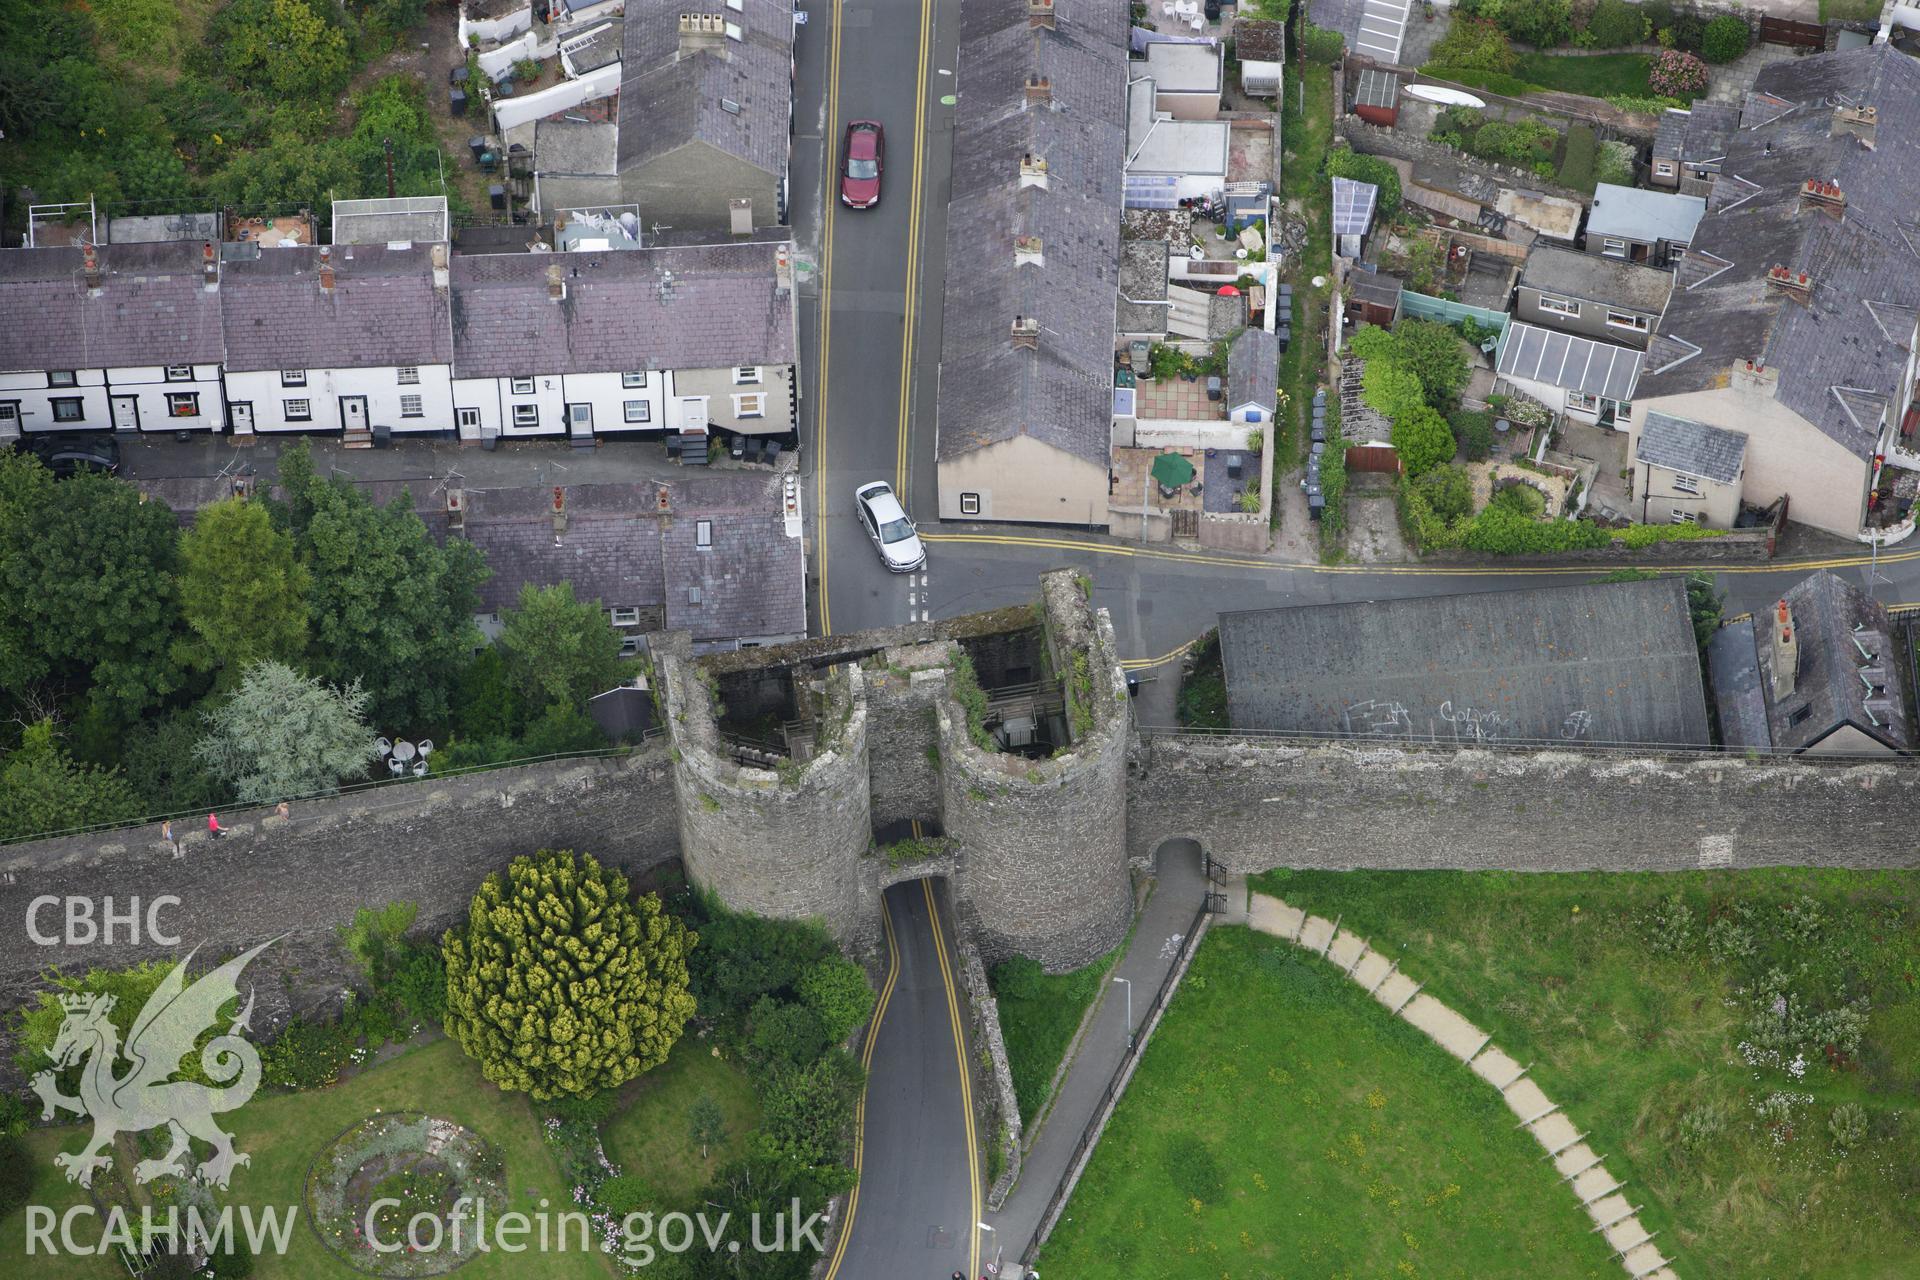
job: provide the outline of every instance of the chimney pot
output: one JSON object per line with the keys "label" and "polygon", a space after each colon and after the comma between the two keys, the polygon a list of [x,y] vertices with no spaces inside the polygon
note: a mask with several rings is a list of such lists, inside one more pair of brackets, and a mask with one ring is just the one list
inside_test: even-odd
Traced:
{"label": "chimney pot", "polygon": [[320,288],[324,291],[330,292],[334,289],[335,283],[334,271],[331,260],[331,250],[329,246],[321,246],[319,252],[319,261],[318,272]]}
{"label": "chimney pot", "polygon": [[1027,9],[1030,28],[1041,28],[1054,29],[1056,25],[1054,10],[1054,0],[1028,0]]}
{"label": "chimney pot", "polygon": [[1039,345],[1040,327],[1038,320],[1034,318],[1016,315],[1011,327],[1011,335],[1012,345],[1017,348],[1037,349]]}
{"label": "chimney pot", "polygon": [[1042,157],[1032,153],[1025,153],[1021,158],[1019,169],[1019,187],[1037,187],[1044,190],[1049,186],[1048,162]]}
{"label": "chimney pot", "polygon": [[92,243],[82,243],[83,261],[86,285],[89,290],[99,290],[102,284],[102,276],[98,259],[97,249]]}

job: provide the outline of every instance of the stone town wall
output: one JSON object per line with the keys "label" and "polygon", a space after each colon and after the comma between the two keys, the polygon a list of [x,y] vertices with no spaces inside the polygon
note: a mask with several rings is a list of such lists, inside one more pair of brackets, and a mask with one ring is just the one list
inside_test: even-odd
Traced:
{"label": "stone town wall", "polygon": [[[254,1026],[264,1030],[336,1000],[355,976],[334,935],[358,908],[402,900],[419,904],[416,932],[431,937],[463,919],[479,882],[518,855],[543,847],[578,849],[634,875],[678,855],[679,840],[667,746],[657,742],[628,757],[554,763],[401,784],[323,800],[297,803],[286,820],[268,810],[223,812],[224,839],[178,822],[184,854],[176,860],[154,825],[0,848],[0,1014],[22,1005],[50,966],[72,971],[176,957],[196,945],[205,954],[230,954],[286,931],[246,974],[258,994]],[[96,924],[110,895],[116,915],[168,894],[180,900],[157,917],[163,932],[180,937],[179,948],[154,942],[143,929],[135,942],[121,925],[111,944],[38,946],[28,931],[29,904],[45,895],[91,899]],[[62,935],[61,908],[42,908],[35,922],[41,935]],[[11,1077],[13,1045],[0,1018],[0,1077]]]}
{"label": "stone town wall", "polygon": [[1153,734],[1136,751],[1128,789],[1130,856],[1144,866],[1164,840],[1187,836],[1235,873],[1282,867],[1338,869],[1686,870],[1707,867],[1806,865],[1864,869],[1920,866],[1920,771],[1912,763],[1755,759],[1726,754],[1660,757],[1629,752],[1483,749]]}
{"label": "stone town wall", "polygon": [[872,827],[878,831],[901,821],[917,819],[943,823],[938,780],[939,740],[935,704],[946,683],[947,645],[919,644],[888,648],[878,664],[864,671],[868,710],[868,754]]}

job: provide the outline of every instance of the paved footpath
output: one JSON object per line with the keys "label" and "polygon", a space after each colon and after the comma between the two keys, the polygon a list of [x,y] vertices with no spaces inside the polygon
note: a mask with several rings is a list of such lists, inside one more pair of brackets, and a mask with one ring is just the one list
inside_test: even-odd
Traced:
{"label": "paved footpath", "polygon": [[1127,950],[1113,974],[1132,983],[1133,1028],[1127,1025],[1127,996],[1112,979],[1108,980],[1064,1078],[1057,1082],[1052,1104],[1024,1158],[1021,1177],[1003,1208],[988,1219],[996,1234],[988,1247],[1000,1246],[1003,1275],[1015,1275],[1017,1261],[1037,1229],[1079,1143],[1126,1052],[1128,1036],[1145,1019],[1149,1005],[1175,963],[1205,893],[1205,879],[1196,854],[1163,853],[1152,893],[1139,917]]}
{"label": "paved footpath", "polygon": [[1421,985],[1358,936],[1323,918],[1314,917],[1264,893],[1247,894],[1241,881],[1227,886],[1228,913],[1219,923],[1240,923],[1289,941],[1326,959],[1401,1019],[1418,1028],[1502,1095],[1503,1100],[1549,1155],[1562,1178],[1633,1280],[1678,1280],[1675,1273],[1637,1217],[1637,1211],[1576,1126],[1527,1075],[1527,1070],[1491,1043],[1492,1038],[1444,1004],[1421,992]]}

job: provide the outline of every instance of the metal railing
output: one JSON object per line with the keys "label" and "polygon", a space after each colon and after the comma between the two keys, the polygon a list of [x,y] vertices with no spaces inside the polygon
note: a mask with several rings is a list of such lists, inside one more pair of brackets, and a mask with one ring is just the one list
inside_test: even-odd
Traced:
{"label": "metal railing", "polygon": [[[1148,1037],[1141,1035],[1133,1039],[1119,1060],[1064,1168],[1060,1180],[1019,1260],[1023,1271],[1031,1266],[1070,1196],[1083,1162],[1098,1139],[1109,1110],[1124,1087],[1130,1068],[1144,1051]],[[1198,944],[1204,922],[1210,913],[1210,900],[1204,900],[1193,919],[1183,944],[1140,1022],[1142,1028],[1150,1028],[1169,1002],[1192,951]]]}
{"label": "metal railing", "polygon": [[[1517,753],[1550,751],[1613,757],[1664,758],[1686,761],[1721,759],[1732,763],[1752,757],[1813,763],[1806,755],[1784,750],[1744,748],[1732,750],[1713,744],[1628,743],[1579,740],[1513,738],[1479,739],[1468,733],[1460,736],[1417,733],[1367,735],[1291,730],[1155,726],[1138,726],[1136,733],[1149,747],[1158,739],[1233,740],[1288,742],[1350,748],[1465,749]],[[1837,753],[1819,756],[1818,763],[1872,762],[1920,768],[1920,758],[1892,757],[1875,751],[1852,755]]]}

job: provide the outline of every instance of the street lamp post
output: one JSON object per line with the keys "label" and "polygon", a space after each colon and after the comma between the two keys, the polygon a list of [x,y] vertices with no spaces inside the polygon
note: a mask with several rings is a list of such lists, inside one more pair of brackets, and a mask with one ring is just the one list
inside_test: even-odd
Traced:
{"label": "street lamp post", "polygon": [[1134,1046],[1134,1039],[1133,1020],[1131,1010],[1131,980],[1115,976],[1114,982],[1121,984],[1125,987],[1126,994],[1125,1013],[1125,1020],[1127,1035],[1127,1043],[1130,1051]]}
{"label": "street lamp post", "polygon": [[994,1240],[994,1259],[989,1268],[989,1274],[997,1276],[999,1271],[1001,1252],[998,1234],[994,1227],[981,1220],[977,1225],[979,1229],[992,1233]]}

